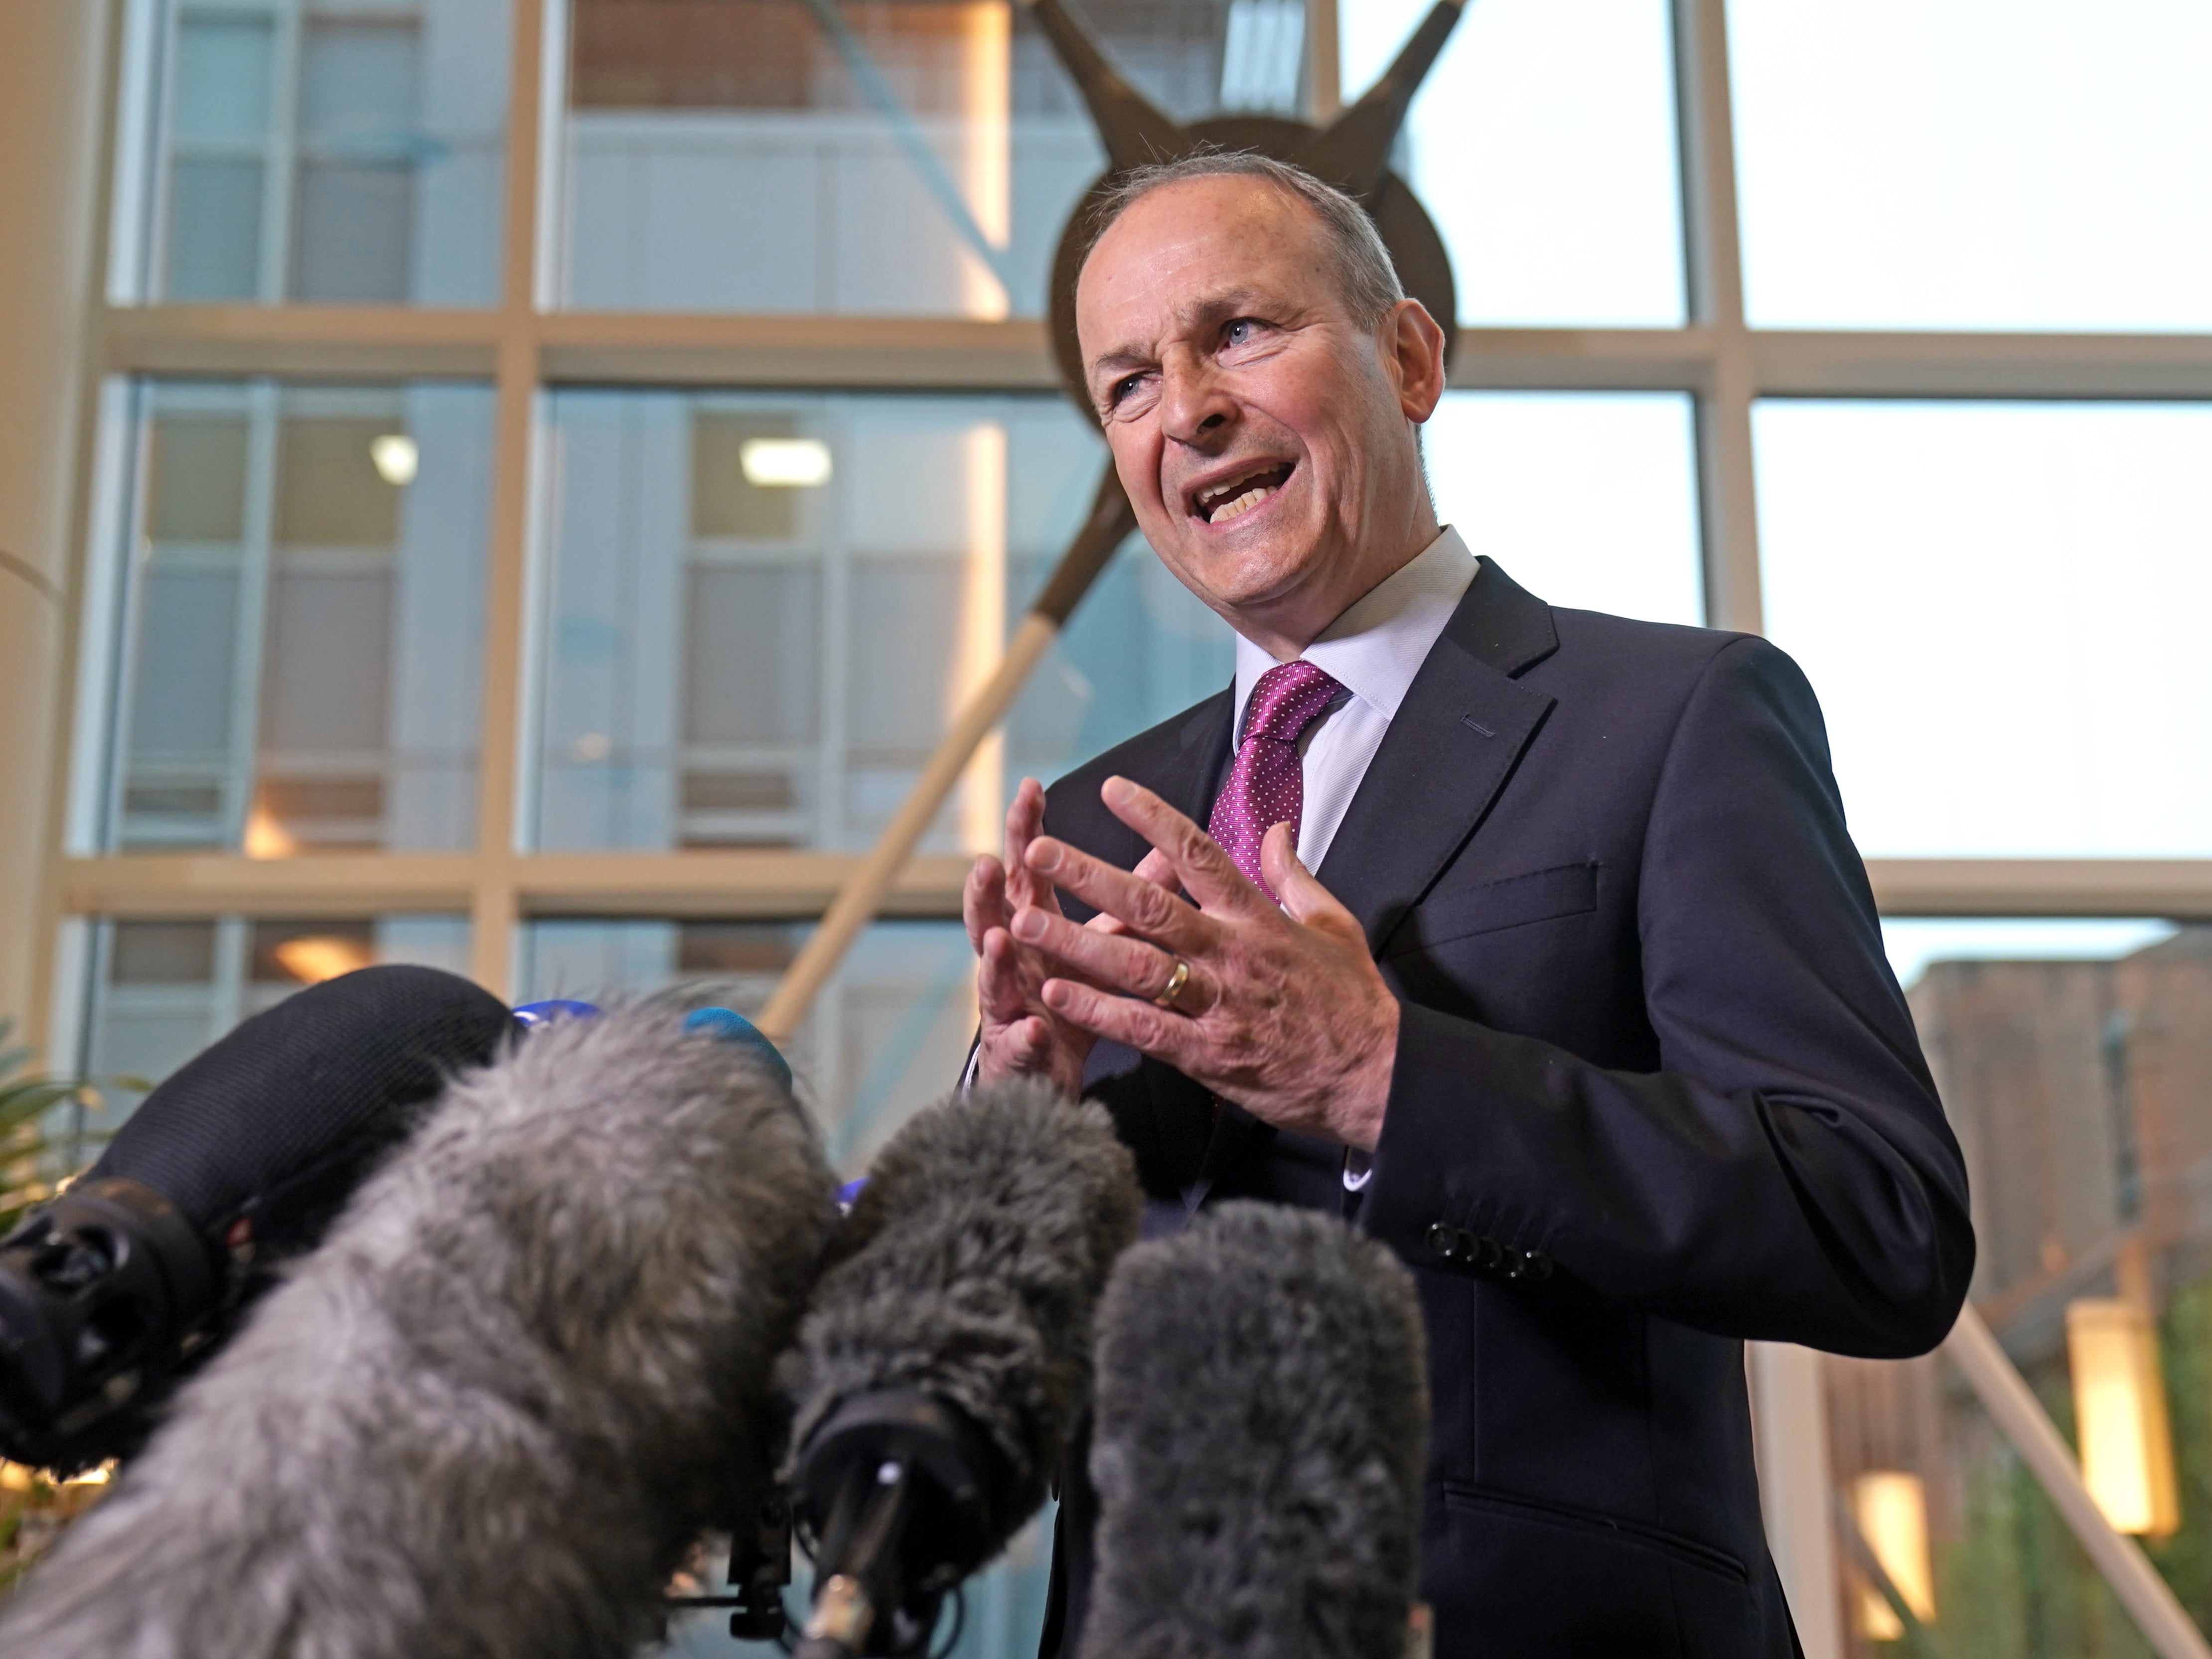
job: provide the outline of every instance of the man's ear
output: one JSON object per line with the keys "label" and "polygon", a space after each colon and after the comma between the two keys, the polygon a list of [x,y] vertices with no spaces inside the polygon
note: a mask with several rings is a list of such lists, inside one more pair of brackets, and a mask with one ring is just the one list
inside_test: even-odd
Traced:
{"label": "man's ear", "polygon": [[1419,301],[1408,297],[1397,302],[1385,317],[1380,329],[1382,348],[1394,372],[1405,417],[1417,424],[1426,422],[1437,405],[1445,389],[1444,335],[1441,327]]}

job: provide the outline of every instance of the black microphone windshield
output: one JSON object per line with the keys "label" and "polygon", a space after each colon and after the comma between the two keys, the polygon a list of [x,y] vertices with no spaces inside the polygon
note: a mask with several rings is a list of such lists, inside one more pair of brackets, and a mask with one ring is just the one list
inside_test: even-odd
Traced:
{"label": "black microphone windshield", "polygon": [[364,1185],[320,1249],[297,1264],[234,1343],[179,1395],[173,1419],[31,1574],[0,1620],[0,1652],[57,1658],[393,1659],[619,1659],[659,1632],[664,1586],[698,1531],[757,1505],[772,1480],[780,1409],[771,1380],[836,1214],[833,1179],[811,1126],[759,1056],[651,1009],[554,1023],[453,1085],[422,1128]]}
{"label": "black microphone windshield", "polygon": [[1179,1237],[1139,1245],[1121,1261],[1099,1310],[1097,1391],[1090,1470],[1100,1498],[1096,1571],[1079,1650],[1084,1659],[1404,1659],[1417,1588],[1419,1504],[1428,1425],[1424,1337],[1416,1292],[1407,1271],[1385,1248],[1321,1212],[1233,1202],[1206,1212]]}
{"label": "black microphone windshield", "polygon": [[[925,1640],[942,1594],[995,1553],[1041,1504],[1074,1420],[1090,1396],[1092,1313],[1114,1260],[1134,1240],[1140,1203],[1133,1164],[1102,1107],[1072,1103],[1041,1085],[1016,1083],[954,1097],[916,1116],[885,1147],[838,1237],[785,1371],[793,1412],[795,1502],[817,1534],[817,1623],[840,1611],[820,1652],[898,1652]],[[883,1479],[894,1468],[908,1486]]]}
{"label": "black microphone windshield", "polygon": [[[174,1205],[198,1232],[208,1236],[337,1161],[360,1161],[399,1140],[458,1070],[489,1062],[500,1042],[520,1030],[504,1004],[468,980],[434,968],[395,964],[363,969],[307,988],[238,1026],[155,1088],[118,1132],[85,1179],[118,1177],[137,1180]],[[274,1225],[256,1218],[257,1244],[282,1247],[271,1232],[296,1224],[288,1214]]]}
{"label": "black microphone windshield", "polygon": [[85,1176],[0,1242],[0,1455],[64,1472],[137,1449],[167,1393],[187,1371],[212,1357],[286,1260],[313,1246],[373,1164],[414,1127],[454,1072],[486,1062],[518,1028],[501,1003],[466,980],[426,966],[368,967],[306,989],[233,1030],[151,1091]]}

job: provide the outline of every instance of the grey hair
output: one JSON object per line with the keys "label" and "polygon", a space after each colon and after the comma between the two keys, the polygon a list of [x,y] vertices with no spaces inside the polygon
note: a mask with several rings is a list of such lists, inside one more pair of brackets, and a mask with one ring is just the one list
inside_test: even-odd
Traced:
{"label": "grey hair", "polygon": [[1256,178],[1309,210],[1318,222],[1333,255],[1340,295],[1355,321],[1374,328],[1406,295],[1388,250],[1370,216],[1351,197],[1298,167],[1251,151],[1207,150],[1177,160],[1146,165],[1123,174],[1092,206],[1083,256],[1085,263],[1109,228],[1135,204],[1159,189],[1188,180],[1218,177]]}

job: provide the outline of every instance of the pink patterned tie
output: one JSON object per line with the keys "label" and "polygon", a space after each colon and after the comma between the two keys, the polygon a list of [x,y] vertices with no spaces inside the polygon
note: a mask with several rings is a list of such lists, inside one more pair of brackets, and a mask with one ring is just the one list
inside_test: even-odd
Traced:
{"label": "pink patterned tie", "polygon": [[1302,733],[1326,708],[1343,687],[1322,670],[1302,659],[1270,667],[1257,681],[1249,700],[1244,734],[1228,780],[1212,809],[1208,830],[1239,868],[1273,900],[1280,901],[1261,874],[1261,848],[1266,831],[1276,823],[1289,823],[1294,841],[1300,825],[1303,800],[1303,768],[1296,746]]}

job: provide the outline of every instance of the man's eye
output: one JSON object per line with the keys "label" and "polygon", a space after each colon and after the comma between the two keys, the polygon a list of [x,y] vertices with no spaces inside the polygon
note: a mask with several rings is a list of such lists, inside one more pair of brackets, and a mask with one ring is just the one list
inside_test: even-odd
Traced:
{"label": "man's eye", "polygon": [[1223,337],[1224,344],[1234,347],[1250,343],[1262,326],[1255,319],[1241,318],[1233,320],[1225,326]]}

